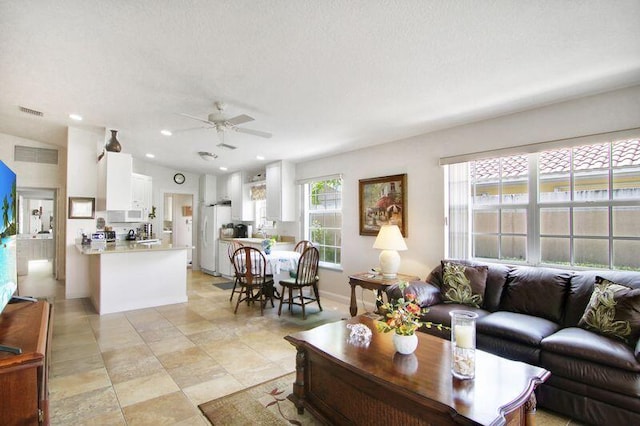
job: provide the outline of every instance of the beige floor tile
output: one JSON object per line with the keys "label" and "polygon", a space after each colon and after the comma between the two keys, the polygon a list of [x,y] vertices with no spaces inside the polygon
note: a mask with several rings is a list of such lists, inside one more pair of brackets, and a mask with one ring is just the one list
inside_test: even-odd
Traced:
{"label": "beige floor tile", "polygon": [[59,362],[84,358],[96,355],[100,355],[100,349],[97,343],[95,342],[93,343],[85,343],[81,345],[75,346],[70,351],[67,347],[63,347],[56,349],[52,349],[51,356],[51,362]]}
{"label": "beige floor tile", "polygon": [[233,375],[239,382],[243,384],[243,387],[250,387],[281,376],[288,373],[295,371],[295,364],[290,365],[288,369],[276,363],[268,362],[264,362],[258,365],[252,366],[237,373],[233,374]]}
{"label": "beige floor tile", "polygon": [[101,368],[65,376],[55,377],[50,377],[49,386],[51,398],[61,399],[97,389],[111,386],[111,382],[105,368]]}
{"label": "beige floor tile", "polygon": [[204,321],[190,322],[182,324],[176,326],[181,330],[183,334],[188,335],[200,332],[206,331],[213,330],[217,328],[217,326],[206,320],[202,320]]}
{"label": "beige floor tile", "polygon": [[213,360],[204,350],[194,346],[188,348],[162,354],[158,355],[158,359],[166,369],[175,368],[197,362]]}
{"label": "beige floor tile", "polygon": [[121,406],[124,407],[161,396],[175,392],[180,390],[169,374],[163,371],[154,374],[115,384],[114,388]]}
{"label": "beige floor tile", "polygon": [[231,375],[225,375],[225,376],[218,378],[192,386],[183,389],[183,391],[192,402],[196,406],[205,402],[224,396],[242,389],[246,387]]}
{"label": "beige floor tile", "polygon": [[142,338],[147,344],[157,342],[166,339],[183,336],[183,333],[177,328],[170,323],[170,327],[162,328],[157,328],[142,330],[137,330]]}
{"label": "beige floor tile", "polygon": [[59,425],[63,426],[84,424],[88,425],[113,424],[109,422],[100,423],[93,420],[101,417],[108,418],[112,416],[115,418],[122,417],[121,410],[113,388],[111,386],[60,399],[51,394],[50,406],[51,416],[51,424],[55,426]]}
{"label": "beige floor tile", "polygon": [[228,374],[228,372],[218,363],[209,357],[207,360],[191,363],[184,364],[174,368],[166,369],[180,388],[184,388],[196,385],[208,381],[216,379]]}
{"label": "beige floor tile", "polygon": [[69,375],[86,372],[104,367],[104,362],[100,354],[96,354],[88,357],[76,359],[57,362],[55,361],[51,362],[49,371],[50,377],[66,376]]}
{"label": "beige floor tile", "polygon": [[162,396],[125,407],[123,407],[124,416],[129,426],[147,425],[174,425],[192,418],[199,416],[198,409],[188,399],[182,392],[174,392],[174,393]]}
{"label": "beige floor tile", "polygon": [[177,336],[156,341],[152,343],[149,343],[149,347],[153,352],[157,356],[178,350],[186,349],[191,348],[196,346],[187,336],[181,334]]}

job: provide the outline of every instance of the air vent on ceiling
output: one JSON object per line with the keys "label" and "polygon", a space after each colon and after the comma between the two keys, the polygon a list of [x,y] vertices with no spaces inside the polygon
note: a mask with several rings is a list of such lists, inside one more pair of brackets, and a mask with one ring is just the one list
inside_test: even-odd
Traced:
{"label": "air vent on ceiling", "polygon": [[27,107],[19,106],[20,111],[24,113],[36,116],[41,117],[44,115],[43,112],[28,108]]}
{"label": "air vent on ceiling", "polygon": [[221,143],[216,145],[218,146],[216,147],[226,148],[232,150],[234,150],[238,147],[230,145],[225,143]]}
{"label": "air vent on ceiling", "polygon": [[58,150],[54,149],[50,149],[16,145],[14,151],[14,160],[17,161],[47,164],[58,164]]}

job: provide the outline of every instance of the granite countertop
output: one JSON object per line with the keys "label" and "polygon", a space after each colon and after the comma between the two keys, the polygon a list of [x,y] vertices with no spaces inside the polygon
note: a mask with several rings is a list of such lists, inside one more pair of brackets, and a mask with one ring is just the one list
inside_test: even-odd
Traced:
{"label": "granite countertop", "polygon": [[78,241],[75,246],[82,254],[89,255],[116,253],[127,253],[149,251],[184,250],[190,247],[184,246],[177,246],[159,241],[158,243],[144,243],[133,241],[119,241],[115,244],[105,243],[82,246]]}
{"label": "granite countertop", "polygon": [[[232,238],[229,240],[234,241],[236,241],[241,243],[254,244],[261,244],[264,239],[265,241],[265,238]],[[277,246],[278,245],[292,244],[294,242],[292,241],[278,241],[274,244]]]}

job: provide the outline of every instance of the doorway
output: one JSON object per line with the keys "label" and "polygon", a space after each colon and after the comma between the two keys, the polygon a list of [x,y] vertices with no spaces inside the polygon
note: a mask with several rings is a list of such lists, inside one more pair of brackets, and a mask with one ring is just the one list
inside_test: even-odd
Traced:
{"label": "doorway", "polygon": [[191,267],[193,256],[193,194],[164,193],[164,210],[162,239],[167,242],[177,246],[187,246],[187,266]]}
{"label": "doorway", "polygon": [[53,189],[27,188],[17,188],[18,229],[17,242],[18,247],[17,262],[18,276],[24,277],[30,274],[56,277],[56,266],[57,214],[57,190]]}

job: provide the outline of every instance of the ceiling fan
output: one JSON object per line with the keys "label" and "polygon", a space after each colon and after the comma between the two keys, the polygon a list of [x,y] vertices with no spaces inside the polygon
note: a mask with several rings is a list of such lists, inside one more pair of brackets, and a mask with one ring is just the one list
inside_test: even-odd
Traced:
{"label": "ceiling fan", "polygon": [[[220,102],[215,102],[214,104],[216,111],[208,115],[207,119],[205,119],[185,113],[180,113],[182,116],[205,123],[207,128],[211,128],[216,130],[222,138],[222,142],[218,146],[232,149],[236,149],[232,145],[224,144],[224,132],[229,130],[237,132],[265,138],[271,138],[272,134],[267,132],[239,127],[238,125],[250,122],[255,120],[254,118],[246,114],[242,114],[232,118],[224,118],[223,113],[226,106]],[[185,129],[182,131],[195,130],[193,129]]]}

